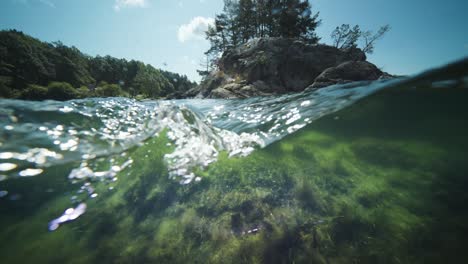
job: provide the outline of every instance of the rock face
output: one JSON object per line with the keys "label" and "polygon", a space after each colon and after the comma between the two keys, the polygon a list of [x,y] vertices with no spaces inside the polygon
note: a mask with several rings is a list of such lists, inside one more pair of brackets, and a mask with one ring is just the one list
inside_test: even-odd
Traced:
{"label": "rock face", "polygon": [[342,82],[377,79],[383,74],[373,64],[366,62],[366,56],[360,49],[354,48],[343,50],[322,44],[312,45],[295,39],[275,38],[260,38],[248,42],[233,49],[226,51],[220,59],[218,65],[218,70],[214,71],[204,79],[200,85],[184,94],[183,97],[211,98],[242,98],[302,91],[314,83],[319,87],[330,84]]}
{"label": "rock face", "polygon": [[319,88],[335,84],[340,84],[357,81],[361,81],[374,80],[378,79],[383,76],[384,73],[375,66],[375,65],[365,61],[349,61],[341,64],[335,67],[328,68],[324,71],[316,78],[314,82],[310,87],[313,88]]}

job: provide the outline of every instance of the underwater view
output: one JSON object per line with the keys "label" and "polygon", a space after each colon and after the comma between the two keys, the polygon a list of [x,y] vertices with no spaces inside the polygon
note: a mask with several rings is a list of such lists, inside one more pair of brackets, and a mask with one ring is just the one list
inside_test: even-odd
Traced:
{"label": "underwater view", "polygon": [[448,67],[411,78],[340,85],[288,95],[232,100],[213,99],[157,100],[139,101],[121,98],[82,99],[63,102],[52,101],[32,102],[17,100],[0,100],[1,128],[0,234],[2,263],[203,263],[460,263],[468,258],[465,248],[468,234],[468,181],[467,142],[468,126],[468,74],[465,61],[458,64],[458,70]]}
{"label": "underwater view", "polygon": [[3,0],[0,4],[0,264],[369,264],[468,264],[468,18],[468,1],[402,0],[383,1],[367,0],[326,1],[316,0],[90,0],[70,1],[48,0]]}

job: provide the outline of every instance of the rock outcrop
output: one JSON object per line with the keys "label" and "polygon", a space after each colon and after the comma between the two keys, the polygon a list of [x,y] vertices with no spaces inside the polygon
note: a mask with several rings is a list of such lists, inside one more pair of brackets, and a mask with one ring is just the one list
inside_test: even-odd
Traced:
{"label": "rock outcrop", "polygon": [[384,73],[380,70],[373,64],[366,61],[349,61],[341,64],[335,67],[328,68],[324,71],[315,79],[313,84],[309,87],[314,88],[319,88],[324,87],[335,84],[340,84],[358,81],[365,81],[376,80],[383,76]]}
{"label": "rock outcrop", "polygon": [[322,87],[330,84],[366,80],[375,80],[384,74],[372,64],[366,61],[365,53],[356,48],[344,50],[321,44],[312,45],[296,39],[274,38],[260,38],[248,42],[225,52],[218,62],[218,70],[212,72],[203,80],[201,84],[185,93],[182,97],[213,98],[242,98],[302,91],[309,86]]}

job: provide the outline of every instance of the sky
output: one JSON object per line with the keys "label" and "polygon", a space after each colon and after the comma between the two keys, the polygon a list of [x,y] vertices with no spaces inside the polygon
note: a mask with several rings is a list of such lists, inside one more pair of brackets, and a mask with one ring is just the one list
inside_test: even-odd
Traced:
{"label": "sky", "polygon": [[[203,52],[209,48],[209,44],[204,38],[204,31],[213,21],[214,16],[222,11],[224,0],[0,0],[0,29],[16,29],[44,41],[50,42],[59,40],[67,45],[76,47],[86,54],[93,56],[97,55],[139,60],[159,68],[187,75],[191,79],[197,81],[201,80],[196,71],[201,68],[200,64],[203,59]],[[389,73],[402,75],[413,74],[468,56],[468,0],[310,0],[314,12],[320,12],[319,16],[322,22],[317,31],[322,43],[331,44],[330,34],[335,27],[344,23],[353,25],[358,24],[363,29],[376,31],[381,25],[390,24],[391,30],[376,45],[374,54],[368,56],[368,60]]]}

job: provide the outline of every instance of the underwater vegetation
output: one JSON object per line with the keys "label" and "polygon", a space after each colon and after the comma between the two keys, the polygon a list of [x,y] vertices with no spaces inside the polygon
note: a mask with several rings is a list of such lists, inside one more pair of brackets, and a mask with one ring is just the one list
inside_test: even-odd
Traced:
{"label": "underwater vegetation", "polygon": [[[147,140],[143,144],[111,157],[95,158],[90,166],[103,169],[109,166],[108,159],[133,160],[132,164],[118,172],[115,180],[83,179],[72,182],[63,180],[77,164],[58,165],[48,169],[40,177],[2,181],[0,187],[12,193],[21,193],[21,199],[0,199],[0,256],[3,263],[284,263],[460,263],[468,258],[466,243],[468,235],[468,191],[468,163],[466,157],[468,146],[468,89],[464,87],[435,88],[406,84],[382,90],[342,110],[325,116],[302,129],[246,157],[229,157],[228,153],[221,153],[216,162],[194,173],[202,179],[183,186],[170,177],[163,156],[174,149],[165,132]],[[54,232],[47,231],[47,223],[61,214],[69,206],[77,184],[91,182],[99,196],[87,201],[87,211],[79,220],[63,224]],[[84,198],[74,197],[76,206]]]}

